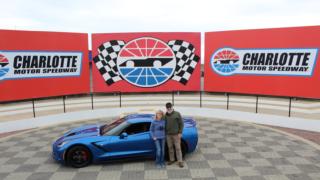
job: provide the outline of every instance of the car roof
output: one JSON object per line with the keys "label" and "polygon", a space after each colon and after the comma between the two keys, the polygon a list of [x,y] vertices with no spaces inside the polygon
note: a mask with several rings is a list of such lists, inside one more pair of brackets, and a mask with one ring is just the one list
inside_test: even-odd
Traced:
{"label": "car roof", "polygon": [[126,115],[125,119],[127,122],[132,124],[136,123],[151,122],[153,121],[154,117],[154,115],[152,114],[131,114],[127,116]]}

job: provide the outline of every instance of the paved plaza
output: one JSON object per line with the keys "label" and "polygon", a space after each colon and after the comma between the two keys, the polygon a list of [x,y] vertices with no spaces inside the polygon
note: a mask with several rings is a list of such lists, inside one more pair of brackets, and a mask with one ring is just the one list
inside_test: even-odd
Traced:
{"label": "paved plaza", "polygon": [[51,157],[51,142],[71,128],[86,124],[110,122],[110,119],[103,119],[59,125],[30,131],[14,136],[0,139],[0,179],[11,180],[25,179],[30,180],[43,179],[58,180],[68,179],[79,180],[99,179],[104,180],[119,179],[123,180],[160,179],[206,179],[231,180],[320,180],[320,150],[298,139],[270,129],[246,123],[237,122],[208,118],[196,118],[198,124],[199,140],[198,146],[195,152],[185,155],[185,168],[180,168],[176,165],[172,165],[162,169],[156,169],[153,160],[142,160],[100,164],[96,164],[80,169],[76,169],[57,164]]}

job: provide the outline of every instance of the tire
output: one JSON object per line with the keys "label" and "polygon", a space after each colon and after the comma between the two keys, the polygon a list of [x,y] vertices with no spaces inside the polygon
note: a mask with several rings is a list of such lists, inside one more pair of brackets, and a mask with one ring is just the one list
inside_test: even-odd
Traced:
{"label": "tire", "polygon": [[67,165],[69,165],[75,168],[81,168],[89,165],[90,163],[91,165],[92,158],[91,151],[90,153],[89,149],[84,146],[78,145],[76,146],[74,146],[69,149],[66,154],[66,159]]}
{"label": "tire", "polygon": [[[184,158],[187,152],[187,148],[186,144],[182,139],[181,141],[181,146],[182,158]],[[167,144],[165,146],[165,160],[169,161],[170,160],[169,157],[169,152]],[[175,151],[174,150],[175,161],[177,160]]]}
{"label": "tire", "polygon": [[184,141],[181,141],[181,145],[182,157],[184,158],[187,152],[187,147]]}

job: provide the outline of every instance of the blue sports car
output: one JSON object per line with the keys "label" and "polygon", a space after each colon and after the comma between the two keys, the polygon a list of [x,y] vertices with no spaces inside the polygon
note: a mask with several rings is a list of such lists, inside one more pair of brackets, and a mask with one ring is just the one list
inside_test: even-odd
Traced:
{"label": "blue sports car", "polygon": [[[149,157],[154,159],[155,155],[155,146],[149,131],[151,123],[155,116],[151,114],[132,114],[117,120],[110,124],[99,125],[95,124],[82,126],[71,130],[66,133],[52,144],[52,156],[57,161],[77,168],[84,167],[92,163],[129,158]],[[193,152],[197,146],[198,138],[198,134],[195,119],[183,117],[184,123],[184,128],[182,136],[181,145],[183,156],[187,153]]]}

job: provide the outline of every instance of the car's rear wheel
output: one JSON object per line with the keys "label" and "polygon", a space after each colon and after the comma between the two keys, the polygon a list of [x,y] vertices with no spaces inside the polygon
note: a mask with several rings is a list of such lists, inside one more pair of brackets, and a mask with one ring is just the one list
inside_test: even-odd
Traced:
{"label": "car's rear wheel", "polygon": [[184,141],[181,141],[181,145],[182,157],[184,158],[187,152],[187,147]]}
{"label": "car's rear wheel", "polygon": [[89,165],[91,163],[92,159],[91,153],[88,148],[84,147],[86,146],[77,145],[72,147],[67,151],[66,158],[67,164],[73,167],[78,168],[84,167]]}

